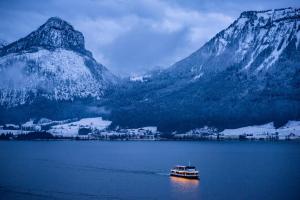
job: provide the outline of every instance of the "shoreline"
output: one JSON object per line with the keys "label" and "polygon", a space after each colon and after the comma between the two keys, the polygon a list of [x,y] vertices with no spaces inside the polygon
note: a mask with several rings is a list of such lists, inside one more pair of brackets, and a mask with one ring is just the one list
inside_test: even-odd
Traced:
{"label": "shoreline", "polygon": [[50,138],[44,139],[40,138],[30,139],[22,139],[10,138],[8,139],[0,139],[0,143],[2,141],[88,141],[103,141],[112,142],[116,141],[123,142],[221,142],[219,143],[226,142],[271,142],[275,143],[282,142],[300,142],[300,139],[156,139],[152,140],[146,139],[93,139],[73,138]]}

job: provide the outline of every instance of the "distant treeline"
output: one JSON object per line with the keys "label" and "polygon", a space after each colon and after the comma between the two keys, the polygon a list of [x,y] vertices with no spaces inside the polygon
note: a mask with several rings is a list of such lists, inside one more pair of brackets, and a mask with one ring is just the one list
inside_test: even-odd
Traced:
{"label": "distant treeline", "polygon": [[51,139],[55,139],[55,138],[52,134],[42,131],[44,132],[31,132],[24,134],[13,135],[12,133],[2,134],[0,136],[0,140],[12,140],[10,139],[17,140],[29,140],[42,139],[46,140]]}

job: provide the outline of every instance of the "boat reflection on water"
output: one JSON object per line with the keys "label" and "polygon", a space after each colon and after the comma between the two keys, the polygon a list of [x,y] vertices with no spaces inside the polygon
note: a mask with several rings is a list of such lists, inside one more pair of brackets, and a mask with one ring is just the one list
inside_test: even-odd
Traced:
{"label": "boat reflection on water", "polygon": [[170,177],[171,183],[178,186],[187,188],[191,188],[198,187],[198,186],[200,182],[198,179],[189,179],[177,177]]}
{"label": "boat reflection on water", "polygon": [[200,180],[196,179],[189,179],[177,177],[170,176],[170,182],[172,197],[174,199],[200,199],[200,189],[199,184],[200,186]]}

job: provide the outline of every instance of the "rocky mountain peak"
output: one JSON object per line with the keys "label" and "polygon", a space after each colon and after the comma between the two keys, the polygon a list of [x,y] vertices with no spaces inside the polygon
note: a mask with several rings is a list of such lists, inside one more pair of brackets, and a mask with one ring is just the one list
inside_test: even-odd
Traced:
{"label": "rocky mountain peak", "polygon": [[48,19],[45,24],[40,27],[47,27],[60,30],[74,30],[74,28],[69,23],[58,17],[52,17]]}
{"label": "rocky mountain peak", "polygon": [[84,37],[82,33],[78,31],[74,30],[74,28],[69,24],[65,21],[57,17],[53,17],[49,19],[48,19],[46,23],[39,28],[36,32],[37,40],[37,44],[39,44],[43,46],[47,46],[57,48],[65,48],[79,50],[84,49]]}
{"label": "rocky mountain peak", "polygon": [[84,37],[82,33],[74,29],[72,25],[58,17],[51,17],[41,26],[35,31],[34,31],[27,36],[9,45],[2,49],[1,55],[12,53],[17,53],[21,51],[34,51],[35,49],[42,48],[52,50],[59,48],[76,51],[84,54],[91,55],[91,53],[85,49]]}
{"label": "rocky mountain peak", "polygon": [[273,22],[278,21],[284,19],[292,18],[292,19],[296,18],[300,18],[300,9],[298,8],[294,8],[288,7],[290,8],[285,8],[269,10],[259,11],[248,11],[242,12],[238,20],[243,19],[254,21],[254,20],[258,20],[261,22]]}

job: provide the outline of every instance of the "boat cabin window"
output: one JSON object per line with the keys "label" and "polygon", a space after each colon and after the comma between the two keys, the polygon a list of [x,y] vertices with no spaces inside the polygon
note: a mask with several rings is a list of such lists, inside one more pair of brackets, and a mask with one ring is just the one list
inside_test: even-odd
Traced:
{"label": "boat cabin window", "polygon": [[193,166],[176,166],[175,169],[178,170],[194,170],[197,169]]}

